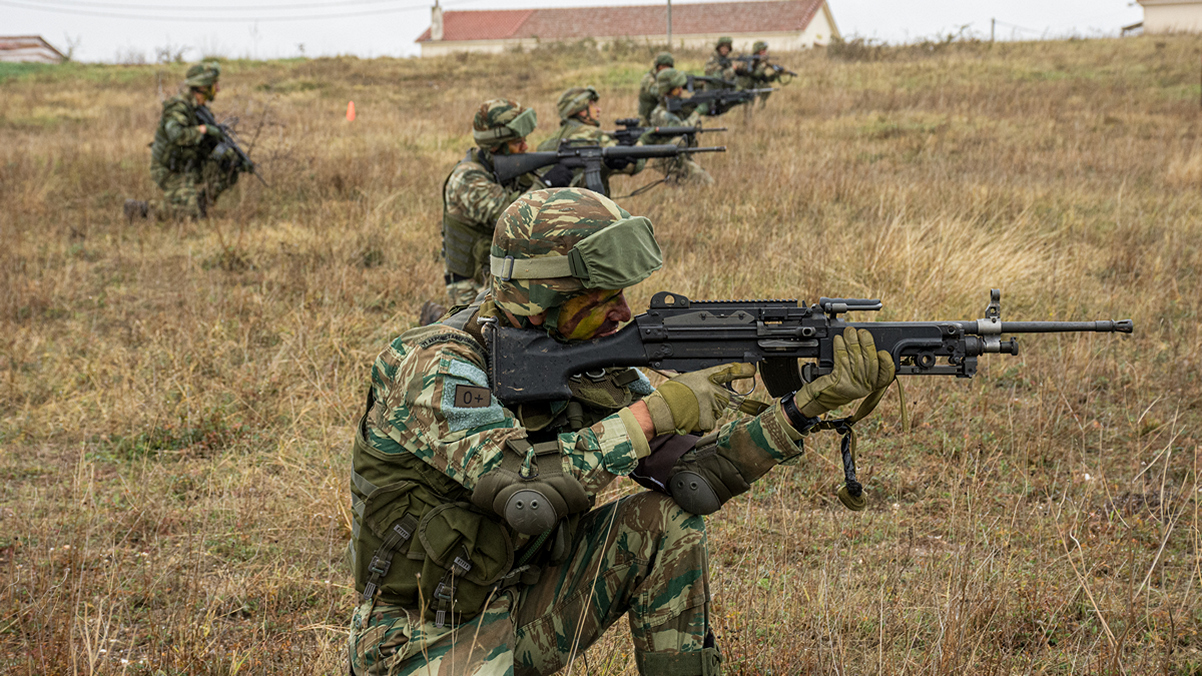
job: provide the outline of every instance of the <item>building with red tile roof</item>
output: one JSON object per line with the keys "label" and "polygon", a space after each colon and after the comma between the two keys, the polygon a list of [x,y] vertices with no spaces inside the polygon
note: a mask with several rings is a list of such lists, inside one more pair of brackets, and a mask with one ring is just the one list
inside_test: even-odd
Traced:
{"label": "building with red tile roof", "polygon": [[66,60],[66,56],[39,36],[0,36],[0,62],[16,62],[57,64]]}
{"label": "building with red tile roof", "polygon": [[[529,48],[541,42],[574,42],[590,38],[601,43],[624,39],[654,45],[668,43],[668,9],[666,5],[640,6],[609,6],[512,10],[445,11],[436,3],[432,9],[432,25],[417,39],[423,56],[462,52],[498,53],[512,48]],[[826,0],[766,0],[762,1],[676,4],[671,7],[671,47],[676,48],[711,47],[720,36],[732,36],[736,51],[747,51],[756,40],[765,40],[773,50],[795,50],[827,43],[839,34]]]}

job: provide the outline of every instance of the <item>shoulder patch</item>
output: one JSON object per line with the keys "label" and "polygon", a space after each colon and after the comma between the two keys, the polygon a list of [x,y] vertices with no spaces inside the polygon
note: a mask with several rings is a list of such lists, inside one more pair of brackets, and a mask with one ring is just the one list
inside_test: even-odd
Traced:
{"label": "shoulder patch", "polygon": [[438,344],[452,342],[470,347],[480,353],[482,348],[475,340],[465,335],[461,335],[458,333],[446,332],[433,335],[420,341],[418,344],[419,348],[426,349]]}
{"label": "shoulder patch", "polygon": [[459,384],[454,387],[454,399],[456,408],[485,408],[491,405],[492,401],[492,395],[490,390],[486,387]]}

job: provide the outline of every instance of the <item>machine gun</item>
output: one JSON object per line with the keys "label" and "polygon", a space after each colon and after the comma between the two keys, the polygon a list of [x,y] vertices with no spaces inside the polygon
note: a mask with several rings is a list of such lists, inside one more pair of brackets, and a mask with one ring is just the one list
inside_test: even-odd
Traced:
{"label": "machine gun", "polygon": [[688,115],[701,104],[707,104],[706,115],[715,116],[721,115],[738,105],[752,102],[758,94],[775,91],[775,88],[755,88],[757,89],[735,90],[721,89],[698,92],[687,98],[673,97],[666,97],[666,107],[668,111],[678,115]]}
{"label": "machine gun", "polygon": [[[744,70],[749,71],[753,70],[758,64],[766,58],[754,55],[740,56],[732,57],[732,60],[741,62],[745,64]],[[791,78],[796,77],[798,74],[779,65],[768,63],[766,65],[776,73],[778,77],[788,76],[790,80],[782,80],[782,84],[786,84],[791,81]]]}
{"label": "machine gun", "polygon": [[256,166],[251,160],[249,156],[240,146],[237,141],[233,129],[227,125],[218,123],[210,110],[205,106],[198,106],[196,112],[198,121],[207,127],[211,127],[220,130],[222,138],[218,145],[224,144],[235,152],[243,168],[253,174],[264,186],[270,187],[258,172]]}
{"label": "machine gun", "polygon": [[656,135],[665,137],[684,136],[689,137],[689,145],[692,145],[696,134],[712,132],[724,132],[728,129],[724,127],[706,128],[698,126],[641,127],[637,118],[621,118],[614,122],[624,128],[605,132],[616,139],[623,146],[634,146],[645,133],[650,132]]}
{"label": "machine gun", "polygon": [[1017,355],[1019,347],[1015,338],[1002,341],[1002,334],[1078,332],[1133,333],[1132,320],[1003,322],[1000,315],[1000,290],[994,289],[983,319],[964,321],[886,322],[846,323],[839,315],[854,311],[879,311],[883,304],[877,299],[820,298],[818,304],[806,307],[793,300],[696,301],[666,291],[653,296],[648,310],[612,336],[576,343],[559,343],[542,331],[500,327],[494,328],[491,347],[491,381],[495,395],[508,406],[535,401],[567,400],[570,396],[569,377],[604,367],[641,366],[685,373],[731,362],[755,363],[768,391],[775,399],[800,389],[807,382],[834,371],[833,338],[849,326],[871,332],[877,348],[892,354],[898,375],[935,375],[968,378],[975,376],[978,356],[990,353]]}
{"label": "machine gun", "polygon": [[693,148],[684,148],[669,144],[659,145],[602,147],[597,145],[577,145],[565,140],[558,150],[510,155],[498,155],[493,157],[495,178],[503,185],[522,175],[544,167],[554,167],[542,175],[543,182],[552,187],[565,187],[569,185],[575,169],[583,169],[585,188],[606,195],[601,175],[602,164],[614,169],[621,169],[631,162],[641,159],[675,157],[686,154],[716,152],[725,152],[726,146]]}
{"label": "machine gun", "polygon": [[[880,311],[881,301],[874,299],[819,298],[818,304],[806,308],[793,300],[693,301],[681,295],[661,291],[652,298],[649,310],[612,336],[575,343],[560,343],[539,330],[486,326],[485,335],[490,347],[490,379],[494,395],[508,407],[535,401],[562,401],[571,398],[570,377],[609,367],[636,366],[687,372],[733,362],[755,363],[766,388],[774,399],[789,395],[816,378],[834,371],[834,340],[847,326],[871,332],[877,348],[892,355],[898,376],[933,375],[969,378],[976,374],[978,356],[990,353],[1017,355],[1019,346],[1014,338],[1003,341],[1002,334],[1081,332],[1133,333],[1132,320],[1003,322],[1000,315],[1000,290],[994,289],[983,319],[964,321],[892,322],[847,323],[839,316],[852,311]],[[852,509],[862,508],[862,487],[856,478],[853,417],[821,423],[843,434],[841,449],[846,482],[839,499]]]}

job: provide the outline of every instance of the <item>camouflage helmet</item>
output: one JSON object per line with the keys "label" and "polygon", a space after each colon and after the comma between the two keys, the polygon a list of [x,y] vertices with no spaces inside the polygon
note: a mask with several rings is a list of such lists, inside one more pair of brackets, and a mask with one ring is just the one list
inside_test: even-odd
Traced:
{"label": "camouflage helmet", "polygon": [[475,114],[473,120],[473,137],[479,147],[486,149],[495,149],[509,141],[524,138],[537,128],[537,118],[534,110],[525,108],[515,101],[504,99],[493,99],[482,104]]}
{"label": "camouflage helmet", "polygon": [[753,54],[768,49],[768,43],[765,41],[756,41],[753,45],[751,50]]}
{"label": "camouflage helmet", "polygon": [[551,188],[526,193],[509,206],[498,221],[492,244],[490,261],[494,301],[500,307],[518,316],[526,317],[546,312],[545,327],[556,328],[558,321],[557,309],[572,297],[590,289],[618,290],[637,284],[662,267],[662,255],[649,220],[644,217],[634,217],[604,195],[582,188]]}
{"label": "camouflage helmet", "polygon": [[655,58],[654,65],[656,67],[665,66],[670,67],[674,67],[674,56],[669,52],[664,51],[657,54]]}
{"label": "camouflage helmet", "polygon": [[599,101],[599,95],[593,86],[586,87],[574,87],[567,90],[562,93],[557,103],[557,110],[561,120],[567,120],[578,113],[587,109],[590,102]]}
{"label": "camouflage helmet", "polygon": [[718,48],[724,45],[729,47],[733,47],[733,41],[731,37],[727,36],[721,36],[718,40],[714,48]]}
{"label": "camouflage helmet", "polygon": [[196,87],[198,88],[211,86],[217,81],[220,76],[220,65],[215,61],[194,64],[187,70],[186,75],[185,84],[190,87]]}
{"label": "camouflage helmet", "polygon": [[688,80],[687,75],[683,72],[673,68],[669,68],[659,72],[656,76],[656,83],[658,95],[662,97],[667,96],[670,91],[677,87],[683,87],[687,85]]}

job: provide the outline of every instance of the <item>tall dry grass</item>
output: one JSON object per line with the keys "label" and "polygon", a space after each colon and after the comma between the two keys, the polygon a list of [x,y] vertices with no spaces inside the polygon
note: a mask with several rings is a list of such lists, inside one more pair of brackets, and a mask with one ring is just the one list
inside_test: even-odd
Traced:
{"label": "tall dry grass", "polygon": [[[659,189],[622,203],[655,221],[667,268],[631,293],[635,307],[665,288],[696,297],[880,296],[884,319],[977,318],[992,286],[1003,288],[1003,316],[1014,319],[1134,318],[1135,336],[1049,336],[1027,340],[1018,358],[988,357],[974,381],[907,380],[910,432],[904,435],[895,398],[862,426],[861,467],[871,499],[868,511],[850,515],[831,498],[840,478],[833,439],[819,437],[799,466],[779,468],[709,522],[717,631],[732,674],[1193,674],[1202,669],[1198,510],[1200,163],[1196,40],[1183,37],[875,50],[870,61],[835,61],[821,52],[781,55],[802,76],[752,116],[727,115],[726,154],[702,158],[718,183],[711,190]],[[227,63],[216,111],[260,132],[256,151],[272,189],[245,180],[201,223],[124,222],[123,198],[155,196],[146,169],[160,85],[180,80],[183,68],[87,66],[0,71],[0,572],[0,672],[18,674],[343,674],[344,626],[354,599],[340,553],[348,535],[347,444],[374,355],[441,291],[437,236],[440,181],[471,143],[466,124],[479,101],[503,94],[535,106],[549,134],[558,91],[579,83],[599,86],[606,119],[627,115],[651,52],[547,48],[532,54],[416,60],[331,59]],[[619,628],[571,667],[574,673],[633,674],[629,643]],[[643,183],[639,178],[614,180],[620,194]],[[697,71],[704,53],[679,57]],[[353,98],[359,120],[341,117]]]}

